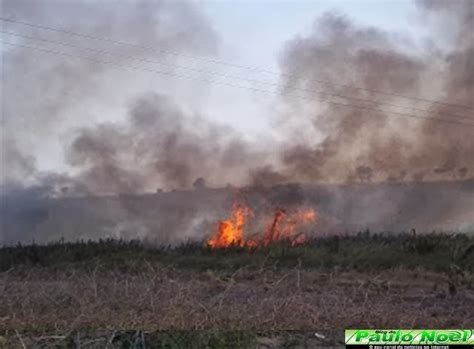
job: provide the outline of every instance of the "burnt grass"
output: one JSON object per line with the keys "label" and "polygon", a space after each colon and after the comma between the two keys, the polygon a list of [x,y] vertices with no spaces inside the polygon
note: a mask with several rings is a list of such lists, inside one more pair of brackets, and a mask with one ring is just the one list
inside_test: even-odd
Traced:
{"label": "burnt grass", "polygon": [[285,240],[263,248],[251,249],[234,246],[224,249],[211,250],[202,242],[191,242],[176,246],[159,246],[146,241],[101,240],[6,246],[0,247],[0,348],[30,347],[133,348],[241,348],[313,347],[342,344],[343,328],[468,328],[474,321],[474,235],[439,233],[422,234],[408,233],[397,234],[361,232],[353,235],[315,237],[298,247]]}

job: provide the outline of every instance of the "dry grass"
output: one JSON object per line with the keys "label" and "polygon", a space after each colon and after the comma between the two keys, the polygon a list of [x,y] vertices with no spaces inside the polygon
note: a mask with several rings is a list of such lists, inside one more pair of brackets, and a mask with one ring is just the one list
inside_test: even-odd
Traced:
{"label": "dry grass", "polygon": [[[175,251],[162,251],[115,245],[109,242],[103,245],[59,245],[40,247],[20,247],[0,250],[5,257],[0,279],[0,347],[11,348],[67,348],[149,348],[145,343],[160,343],[156,348],[210,348],[243,347],[260,348],[305,347],[302,343],[314,343],[306,347],[341,344],[343,328],[469,328],[474,322],[474,289],[472,239],[434,236],[401,240],[362,237],[340,241],[320,241],[316,244],[288,250],[283,246],[272,248],[267,251],[207,251],[190,245]],[[295,330],[290,339],[278,333],[283,330]],[[324,339],[314,337],[315,330],[326,335]],[[291,346],[299,338],[301,346]]]}
{"label": "dry grass", "polygon": [[290,269],[238,270],[228,274],[208,271],[177,270],[160,265],[149,265],[149,269],[137,274],[122,273],[118,271],[98,272],[77,272],[49,271],[31,268],[27,271],[3,272],[0,284],[0,327],[6,329],[53,329],[68,330],[80,328],[107,328],[152,330],[175,329],[309,330],[318,328],[383,327],[403,328],[424,327],[466,327],[474,322],[474,315],[469,309],[474,309],[474,291],[467,286],[459,285],[453,290],[446,275],[429,272],[386,271],[381,273],[367,273]]}

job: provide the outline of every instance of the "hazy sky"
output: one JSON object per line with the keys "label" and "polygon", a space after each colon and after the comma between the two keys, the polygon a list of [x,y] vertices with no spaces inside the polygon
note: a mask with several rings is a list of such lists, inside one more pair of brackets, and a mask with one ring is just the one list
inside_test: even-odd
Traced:
{"label": "hazy sky", "polygon": [[[114,122],[124,119],[128,105],[124,102],[132,96],[149,90],[170,95],[178,101],[181,107],[186,108],[204,118],[230,125],[240,131],[246,139],[272,137],[278,137],[271,120],[275,120],[275,114],[280,113],[281,106],[277,97],[279,78],[278,60],[287,42],[299,35],[304,35],[312,30],[312,25],[319,16],[328,11],[344,14],[362,26],[371,25],[409,37],[423,33],[416,20],[417,13],[412,1],[396,0],[311,1],[224,0],[220,1],[196,1],[196,7],[200,8],[217,35],[217,49],[208,58],[250,67],[260,67],[277,74],[265,74],[256,70],[236,69],[224,64],[204,63],[200,60],[188,60],[184,58],[178,62],[184,66],[198,67],[218,73],[206,83],[160,76],[140,71],[118,70],[109,81],[108,75],[93,84],[102,86],[88,94],[85,90],[80,103],[70,103],[63,111],[63,126],[52,128],[45,127],[44,136],[38,135],[38,129],[27,122],[14,121],[15,129],[8,131],[19,134],[17,145],[21,151],[36,158],[36,164],[39,170],[66,169],[63,159],[64,141],[73,137],[74,128],[93,125],[98,122],[110,121]],[[69,28],[68,18],[74,19],[74,31],[95,35],[94,31],[85,24],[83,28],[79,19],[70,11],[62,18],[52,18],[45,12],[37,20],[47,22],[38,24]],[[47,88],[50,81],[46,80],[35,92],[29,87],[28,93],[36,93],[29,97],[29,104],[42,103],[42,89]],[[42,65],[28,67],[31,71],[21,71],[16,74],[24,74],[18,81],[27,82],[29,76],[41,75]],[[101,16],[115,10],[117,2],[100,3]],[[28,6],[28,1],[23,1],[24,5],[18,7],[20,15],[26,13],[26,18],[34,16]],[[266,84],[258,84],[246,81],[225,78],[223,75],[231,75],[247,79],[264,80]],[[10,23],[5,29],[28,33],[27,29]],[[44,1],[47,5],[58,4],[67,8],[68,1]],[[21,90],[23,86],[12,84],[1,88]],[[242,89],[226,86],[230,83],[248,88]],[[271,93],[259,93],[248,89],[262,89]],[[66,59],[63,57],[49,57],[50,61]],[[27,52],[38,57],[43,53]],[[183,75],[196,75],[184,70]],[[52,33],[41,32],[43,37]],[[33,1],[34,7],[42,6]],[[10,38],[10,42],[19,40]],[[84,41],[89,45],[92,41]]]}
{"label": "hazy sky", "polygon": [[[301,1],[241,0],[225,1],[200,1],[209,19],[220,36],[221,44],[219,55],[223,60],[249,66],[262,68],[278,72],[278,59],[286,42],[311,30],[315,20],[325,12],[333,12],[345,14],[358,24],[374,26],[406,35],[420,34],[423,30],[415,22],[416,10],[413,1],[397,0],[357,0],[343,1],[333,0]],[[212,90],[212,98],[208,99],[206,107],[211,116],[218,120],[231,123],[250,133],[258,133],[262,130],[267,133],[268,119],[274,107],[272,94],[249,92],[230,87],[214,86]],[[225,71],[233,75],[249,74],[251,78],[278,82],[278,76],[229,68]],[[222,104],[227,106],[223,114]],[[265,85],[265,89],[271,88]]]}

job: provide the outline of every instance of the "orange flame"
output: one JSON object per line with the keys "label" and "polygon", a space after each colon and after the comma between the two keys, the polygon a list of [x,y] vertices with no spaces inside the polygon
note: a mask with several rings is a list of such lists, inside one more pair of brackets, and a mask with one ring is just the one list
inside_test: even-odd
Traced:
{"label": "orange flame", "polygon": [[230,219],[220,221],[214,237],[208,240],[208,246],[212,248],[221,248],[231,246],[237,246],[254,248],[267,245],[273,242],[283,240],[291,240],[293,245],[298,245],[304,243],[305,239],[304,235],[297,233],[297,229],[303,225],[314,222],[316,218],[316,214],[313,209],[301,210],[289,215],[282,209],[277,209],[272,220],[270,225],[264,233],[262,240],[246,240],[244,234],[244,227],[247,221],[247,217],[253,215],[253,211],[244,205],[240,204],[234,204],[232,210]]}
{"label": "orange flame", "polygon": [[271,225],[264,235],[263,242],[264,245],[280,240],[289,240],[293,239],[293,244],[300,244],[304,242],[304,235],[299,235],[294,238],[296,234],[296,229],[305,224],[315,221],[316,217],[316,212],[312,209],[303,211],[299,211],[289,216],[284,210],[280,209],[276,211],[276,212]]}
{"label": "orange flame", "polygon": [[215,238],[208,241],[208,245],[213,248],[218,248],[225,247],[233,245],[244,246],[243,232],[244,224],[245,226],[247,216],[252,214],[252,210],[249,208],[243,205],[234,204],[232,208],[232,213],[230,219],[221,221],[219,222],[218,231],[216,234]]}

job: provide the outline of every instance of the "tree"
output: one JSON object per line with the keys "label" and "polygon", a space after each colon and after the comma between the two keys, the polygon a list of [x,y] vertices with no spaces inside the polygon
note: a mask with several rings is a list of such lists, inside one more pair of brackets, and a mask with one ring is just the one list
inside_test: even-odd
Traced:
{"label": "tree", "polygon": [[373,169],[367,166],[359,166],[356,170],[360,181],[363,182],[369,182],[371,181],[373,176]]}
{"label": "tree", "polygon": [[199,177],[194,181],[193,186],[195,190],[202,190],[206,189],[206,182],[204,178],[203,177]]}

